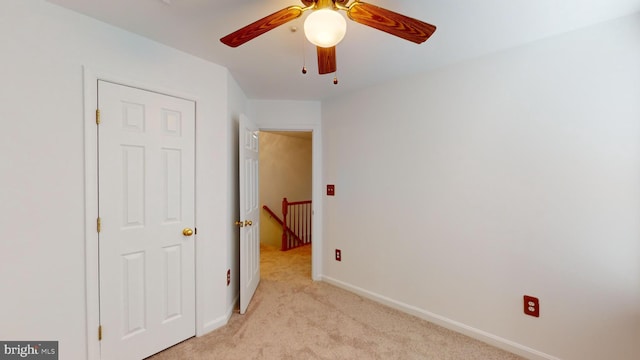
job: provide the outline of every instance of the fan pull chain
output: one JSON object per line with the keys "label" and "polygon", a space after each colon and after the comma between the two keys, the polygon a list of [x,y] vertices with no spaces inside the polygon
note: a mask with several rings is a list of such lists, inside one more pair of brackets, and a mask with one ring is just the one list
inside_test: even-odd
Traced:
{"label": "fan pull chain", "polygon": [[334,74],[333,84],[335,85],[339,85],[338,84],[337,69],[336,72]]}
{"label": "fan pull chain", "polygon": [[302,42],[302,46],[303,62],[303,66],[301,71],[303,75],[305,75],[307,74],[306,61],[306,51],[305,46],[306,42],[305,40],[305,36],[301,36]]}

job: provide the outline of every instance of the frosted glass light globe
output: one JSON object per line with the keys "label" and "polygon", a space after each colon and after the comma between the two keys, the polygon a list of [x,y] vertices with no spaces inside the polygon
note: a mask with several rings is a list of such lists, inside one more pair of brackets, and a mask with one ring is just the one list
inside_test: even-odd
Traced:
{"label": "frosted glass light globe", "polygon": [[329,9],[321,9],[313,12],[307,17],[304,23],[304,29],[305,35],[310,42],[317,46],[327,48],[337,45],[344,37],[346,33],[346,19],[335,10]]}

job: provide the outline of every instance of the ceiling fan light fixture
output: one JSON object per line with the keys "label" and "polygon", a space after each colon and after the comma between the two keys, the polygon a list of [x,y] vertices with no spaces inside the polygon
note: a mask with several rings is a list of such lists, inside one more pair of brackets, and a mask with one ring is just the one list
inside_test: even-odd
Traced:
{"label": "ceiling fan light fixture", "polygon": [[304,22],[304,30],[306,38],[315,45],[320,47],[329,48],[337,45],[344,37],[346,33],[346,26],[347,26],[345,18],[335,10],[329,9],[322,9],[311,12]]}

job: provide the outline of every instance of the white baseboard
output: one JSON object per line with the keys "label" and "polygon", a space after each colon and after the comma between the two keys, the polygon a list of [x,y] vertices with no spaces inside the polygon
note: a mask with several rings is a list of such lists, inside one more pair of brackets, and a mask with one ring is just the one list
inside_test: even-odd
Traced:
{"label": "white baseboard", "polygon": [[204,324],[201,332],[195,335],[199,337],[205,335],[210,332],[219,329],[227,324],[234,311],[236,305],[239,299],[239,293],[228,307],[224,315],[217,318]]}
{"label": "white baseboard", "polygon": [[198,337],[203,336],[226,325],[229,321],[230,315],[225,314],[225,315],[219,317],[204,324],[201,332],[197,333],[196,336]]}
{"label": "white baseboard", "polygon": [[532,360],[561,360],[558,358],[550,355],[511,341],[447,318],[427,311],[395,300],[372,292],[356,286],[340,281],[327,276],[322,276],[321,280],[369,299],[380,303],[438,325],[499,348]]}

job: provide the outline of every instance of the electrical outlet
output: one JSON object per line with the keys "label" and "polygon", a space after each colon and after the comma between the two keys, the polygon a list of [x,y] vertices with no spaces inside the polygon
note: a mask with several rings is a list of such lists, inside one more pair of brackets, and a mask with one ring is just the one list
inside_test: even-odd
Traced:
{"label": "electrical outlet", "polygon": [[539,317],[540,315],[540,310],[539,299],[535,297],[526,295],[525,294],[523,298],[524,306],[524,313],[527,315],[535,317]]}
{"label": "electrical outlet", "polygon": [[336,249],[335,252],[335,260],[337,261],[341,261],[341,251],[340,249]]}
{"label": "electrical outlet", "polygon": [[227,271],[226,277],[226,281],[228,282],[226,282],[227,286],[229,286],[231,281],[231,272],[229,268]]}

